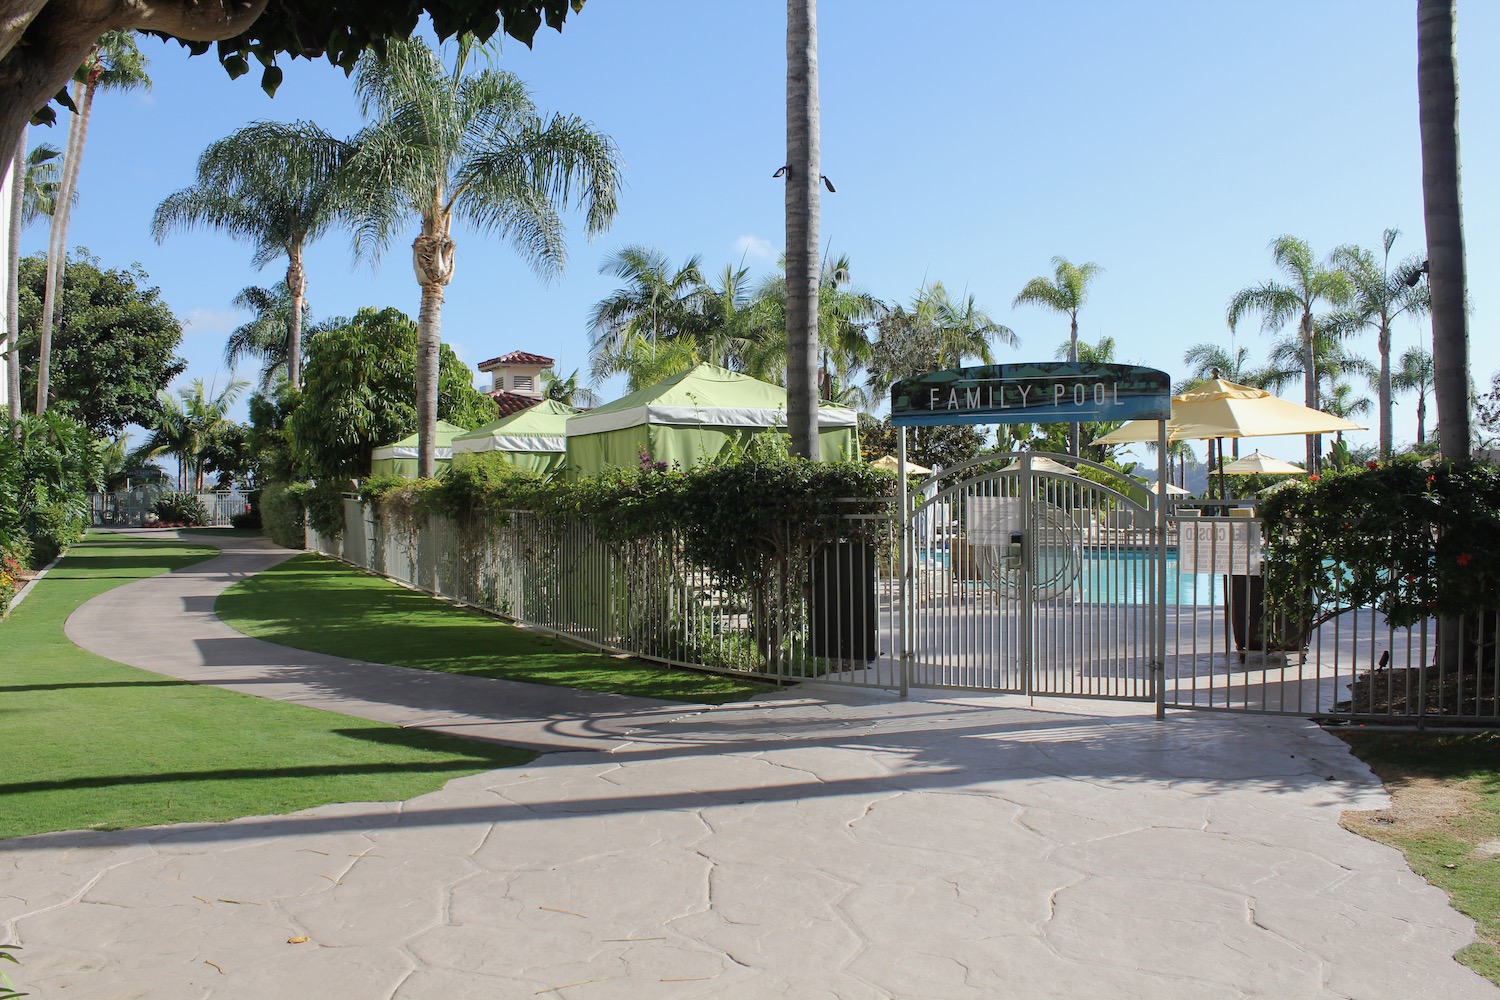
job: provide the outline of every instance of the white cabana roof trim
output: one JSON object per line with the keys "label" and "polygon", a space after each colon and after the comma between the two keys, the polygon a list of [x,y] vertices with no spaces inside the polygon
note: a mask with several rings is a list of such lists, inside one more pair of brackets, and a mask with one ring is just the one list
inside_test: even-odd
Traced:
{"label": "white cabana roof trim", "polygon": [[[372,460],[406,459],[417,459],[419,456],[417,447],[403,446],[388,446],[372,450]],[[452,459],[453,449],[449,447],[436,447],[435,452],[435,459]]]}
{"label": "white cabana roof trim", "polygon": [[[708,406],[704,407],[660,406],[649,404],[627,410],[598,413],[585,413],[568,419],[566,426],[567,437],[606,432],[646,424],[681,426],[779,427],[787,424],[785,409]],[[850,426],[858,424],[855,410],[843,408],[825,408],[819,410],[819,428]]]}
{"label": "white cabana roof trim", "polygon": [[561,453],[566,451],[565,437],[559,436],[537,435],[493,435],[485,438],[461,439],[454,441],[453,451],[474,453],[494,451]]}

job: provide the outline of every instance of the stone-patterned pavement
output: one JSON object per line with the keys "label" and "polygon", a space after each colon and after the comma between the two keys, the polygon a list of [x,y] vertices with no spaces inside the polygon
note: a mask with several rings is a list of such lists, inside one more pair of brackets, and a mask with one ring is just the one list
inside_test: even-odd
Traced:
{"label": "stone-patterned pavement", "polygon": [[919,694],[910,699],[806,688],[764,701],[674,716],[642,714],[628,735],[612,730],[596,749],[550,752],[527,767],[470,776],[410,802],[341,804],[284,816],[119,832],[62,833],[0,842],[0,935],[25,945],[18,983],[38,998],[397,998],[401,1000],[675,998],[1230,998],[1497,998],[1499,991],[1452,960],[1474,929],[1390,850],[1340,829],[1339,812],[1384,804],[1381,788],[1336,739],[1299,720],[1175,714],[1162,724],[1139,706]]}

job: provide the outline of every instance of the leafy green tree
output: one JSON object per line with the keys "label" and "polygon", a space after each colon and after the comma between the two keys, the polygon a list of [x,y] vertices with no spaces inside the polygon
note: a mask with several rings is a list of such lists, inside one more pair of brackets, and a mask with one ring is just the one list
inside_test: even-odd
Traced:
{"label": "leafy green tree", "polygon": [[223,390],[216,392],[200,379],[193,379],[189,386],[174,394],[164,390],[160,393],[161,411],[141,451],[147,456],[170,455],[178,461],[178,489],[201,491],[205,488],[205,478],[216,460],[223,463],[226,452],[235,449],[226,439],[239,436],[236,426],[228,417],[229,410],[250,383],[243,380],[231,380]]}
{"label": "leafy green tree", "polygon": [[[186,366],[176,353],[182,338],[182,328],[138,264],[126,270],[105,268],[82,248],[74,256],[57,308],[49,401],[88,426],[95,435],[116,435],[129,425],[152,426],[159,412],[158,395]],[[29,393],[37,387],[37,332],[47,271],[45,259],[31,256],[22,261],[20,278],[21,362],[23,384]]]}
{"label": "leafy green tree", "polygon": [[1379,367],[1375,379],[1378,396],[1379,432],[1379,453],[1382,458],[1390,458],[1393,445],[1392,420],[1391,325],[1401,315],[1422,316],[1431,308],[1428,290],[1420,280],[1420,258],[1414,253],[1392,268],[1389,256],[1400,232],[1397,228],[1387,228],[1382,235],[1381,258],[1361,247],[1349,245],[1334,248],[1331,261],[1348,275],[1353,285],[1353,296],[1349,307],[1334,313],[1330,319],[1339,337],[1367,329],[1376,332]]}
{"label": "leafy green tree", "polygon": [[[1032,278],[1014,298],[1012,306],[1033,305],[1068,316],[1070,321],[1070,349],[1068,360],[1074,362],[1078,361],[1078,312],[1086,304],[1090,286],[1103,269],[1093,261],[1077,265],[1062,256],[1056,256],[1051,259],[1055,272],[1051,279],[1041,276]],[[1069,454],[1079,454],[1079,434],[1073,431],[1069,436]]]}
{"label": "leafy green tree", "polygon": [[970,296],[960,301],[953,298],[939,280],[920,288],[909,305],[886,308],[875,323],[877,334],[871,353],[868,382],[872,397],[881,398],[895,379],[921,372],[964,365],[970,362],[993,363],[993,341],[1013,346],[1020,342],[1012,330],[994,321]]}
{"label": "leafy green tree", "polygon": [[412,35],[423,12],[432,14],[432,28],[441,40],[469,32],[485,41],[498,30],[528,45],[543,22],[560,31],[569,12],[582,6],[580,0],[365,0],[357,4],[309,0],[251,0],[241,3],[205,3],[200,0],[148,0],[103,4],[95,0],[28,0],[11,6],[18,15],[0,17],[0,138],[0,150],[12,150],[30,118],[49,122],[56,117],[46,103],[64,86],[104,31],[141,31],[177,40],[196,55],[212,50],[231,78],[247,74],[252,57],[263,67],[259,84],[273,94],[284,76],[277,56],[322,58],[349,71],[367,46]]}
{"label": "leafy green tree", "polygon": [[23,178],[22,183],[12,183],[7,255],[6,352],[7,399],[10,421],[19,420],[21,415],[21,396],[19,342],[19,283],[20,239],[23,228],[43,215],[50,215],[54,209],[60,185],[60,151],[48,144],[40,144],[27,153],[24,135],[17,145],[12,165],[12,177]]}
{"label": "leafy green tree", "polygon": [[592,349],[595,354],[619,348],[638,334],[653,342],[694,335],[699,333],[707,289],[701,268],[701,255],[692,255],[679,267],[674,267],[664,252],[657,248],[636,244],[623,247],[607,257],[599,268],[599,273],[621,279],[624,284],[594,306],[590,314]]}
{"label": "leafy green tree", "polygon": [[[823,401],[835,400],[835,387],[842,387],[842,394],[859,406],[868,402],[855,384],[874,354],[871,337],[876,321],[885,314],[886,306],[870,292],[852,283],[850,258],[846,254],[823,260],[817,286],[817,397]],[[787,369],[787,277],[784,269],[763,282],[741,312],[737,313],[738,333],[733,339],[741,365],[749,375],[780,384]]]}
{"label": "leafy green tree", "polygon": [[293,445],[287,425],[291,415],[301,403],[301,391],[282,381],[273,392],[257,392],[249,399],[249,478],[257,484],[272,482],[292,482],[306,477],[306,470],[299,467],[295,461]]}
{"label": "leafy green tree", "polygon": [[48,404],[51,347],[56,297],[63,283],[67,257],[67,232],[72,206],[75,200],[82,155],[91,118],[94,99],[99,90],[150,89],[150,80],[145,71],[146,60],[135,44],[133,31],[105,31],[87,54],[74,77],[72,100],[74,107],[58,196],[51,215],[51,227],[47,259],[49,266],[41,316],[37,372],[36,413],[44,413]]}
{"label": "leafy green tree", "polygon": [[[1318,263],[1306,241],[1284,234],[1270,243],[1273,261],[1285,280],[1271,279],[1236,292],[1229,302],[1226,318],[1231,332],[1247,314],[1261,314],[1263,332],[1276,332],[1295,320],[1302,354],[1301,368],[1306,406],[1317,410],[1319,398],[1319,377],[1316,363],[1314,310],[1323,305],[1338,307],[1348,304],[1353,292],[1352,282],[1343,271]],[[1317,435],[1308,435],[1306,441],[1306,469],[1316,470],[1319,458]]]}
{"label": "leafy green tree", "polygon": [[[907,428],[908,461],[929,468],[949,468],[978,455],[985,444],[984,433],[974,425],[937,425]],[[867,413],[860,413],[858,417],[861,454],[866,461],[874,461],[887,454],[895,455],[898,448],[898,430],[892,426],[888,418],[880,419]]]}
{"label": "leafy green tree", "polygon": [[544,278],[560,272],[566,259],[559,209],[581,204],[590,236],[606,228],[615,215],[620,166],[612,139],[575,117],[557,115],[546,121],[539,115],[521,80],[493,67],[470,73],[468,63],[476,44],[470,35],[458,40],[451,69],[421,40],[391,41],[383,53],[371,51],[360,58],[354,82],[366,113],[376,118],[358,137],[359,151],[349,164],[359,245],[366,253],[378,253],[413,215],[421,221],[413,246],[413,263],[421,290],[416,385],[420,473],[433,473],[443,296],[453,274],[456,247],[451,234],[455,219],[505,237]]}
{"label": "leafy green tree", "polygon": [[286,343],[282,351],[289,381],[299,384],[302,348],[301,333],[306,291],[305,250],[341,218],[340,186],[343,165],[356,149],[311,123],[255,122],[209,145],[199,158],[195,184],[170,195],[156,208],[152,233],[159,244],[171,230],[201,225],[218,229],[253,246],[252,264],[259,268],[283,256],[288,264],[283,282],[289,303],[282,316]]}
{"label": "leafy green tree", "polygon": [[[290,328],[293,304],[286,284],[283,280],[270,288],[250,286],[242,290],[232,302],[237,308],[250,311],[254,314],[252,319],[231,332],[225,343],[224,361],[232,370],[242,361],[256,359],[261,367],[258,385],[262,391],[268,391],[278,379],[286,376],[289,368],[289,353],[293,339]],[[296,339],[303,344],[324,329],[320,324],[304,328],[308,313],[305,297],[300,305],[302,314]]]}
{"label": "leafy green tree", "polygon": [[[310,341],[301,402],[286,420],[295,462],[316,478],[330,482],[368,475],[371,449],[411,434],[417,428],[417,411],[410,401],[410,387],[417,376],[418,328],[408,316],[393,308],[379,310],[364,308],[351,319],[330,322],[324,332]],[[471,430],[496,418],[495,402],[472,387],[472,373],[445,344],[441,348],[436,399],[439,418]]]}
{"label": "leafy green tree", "polygon": [[1435,368],[1432,355],[1422,347],[1412,347],[1403,353],[1392,376],[1392,387],[1395,392],[1417,392],[1417,437],[1416,442],[1419,446],[1426,443],[1426,424],[1427,398],[1435,383]]}

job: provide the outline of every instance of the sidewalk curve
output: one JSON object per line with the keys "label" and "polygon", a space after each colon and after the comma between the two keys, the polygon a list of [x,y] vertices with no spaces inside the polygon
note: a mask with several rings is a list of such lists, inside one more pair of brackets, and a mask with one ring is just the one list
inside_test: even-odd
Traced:
{"label": "sidewalk curve", "polygon": [[66,620],[65,635],[78,646],[112,660],[173,677],[412,728],[420,728],[540,750],[608,750],[621,745],[632,728],[703,710],[704,706],[355,661],[274,644],[243,635],[222,623],[213,612],[214,602],[231,585],[299,554],[262,538],[123,531],[119,534],[201,542],[220,548],[222,554],[190,567],[116,587],[84,603]]}
{"label": "sidewalk curve", "polygon": [[[283,816],[115,832],[76,831],[0,842],[0,937],[24,945],[17,985],[37,996],[103,997],[460,1000],[542,996],[559,1000],[1035,998],[1496,1000],[1500,991],[1451,959],[1474,930],[1392,850],[1342,830],[1340,811],[1383,806],[1384,791],[1341,742],[1301,720],[1184,713],[1158,723],[1147,706],[916,693],[911,699],[804,687],[766,700],[686,714],[620,712],[601,724],[568,710],[560,723],[527,723],[609,752],[555,752],[524,767],[471,775],[409,802],[339,804]],[[174,603],[117,606],[79,632],[155,653],[150,621],[120,622],[116,614],[148,614],[168,631],[169,671],[198,670],[258,692],[293,682],[242,677],[245,663],[191,665],[211,622],[202,589],[286,554],[231,550],[182,582]],[[290,657],[254,664],[294,675],[313,669]]]}

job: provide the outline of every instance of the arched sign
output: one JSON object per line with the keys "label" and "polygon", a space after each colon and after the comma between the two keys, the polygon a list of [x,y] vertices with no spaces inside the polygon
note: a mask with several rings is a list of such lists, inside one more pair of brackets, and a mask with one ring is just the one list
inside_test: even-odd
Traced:
{"label": "arched sign", "polygon": [[967,424],[1112,422],[1136,419],[1168,420],[1171,415],[1171,382],[1166,372],[1142,366],[1098,363],[1045,362],[994,365],[942,370],[898,380],[891,387],[891,421],[894,426]]}

